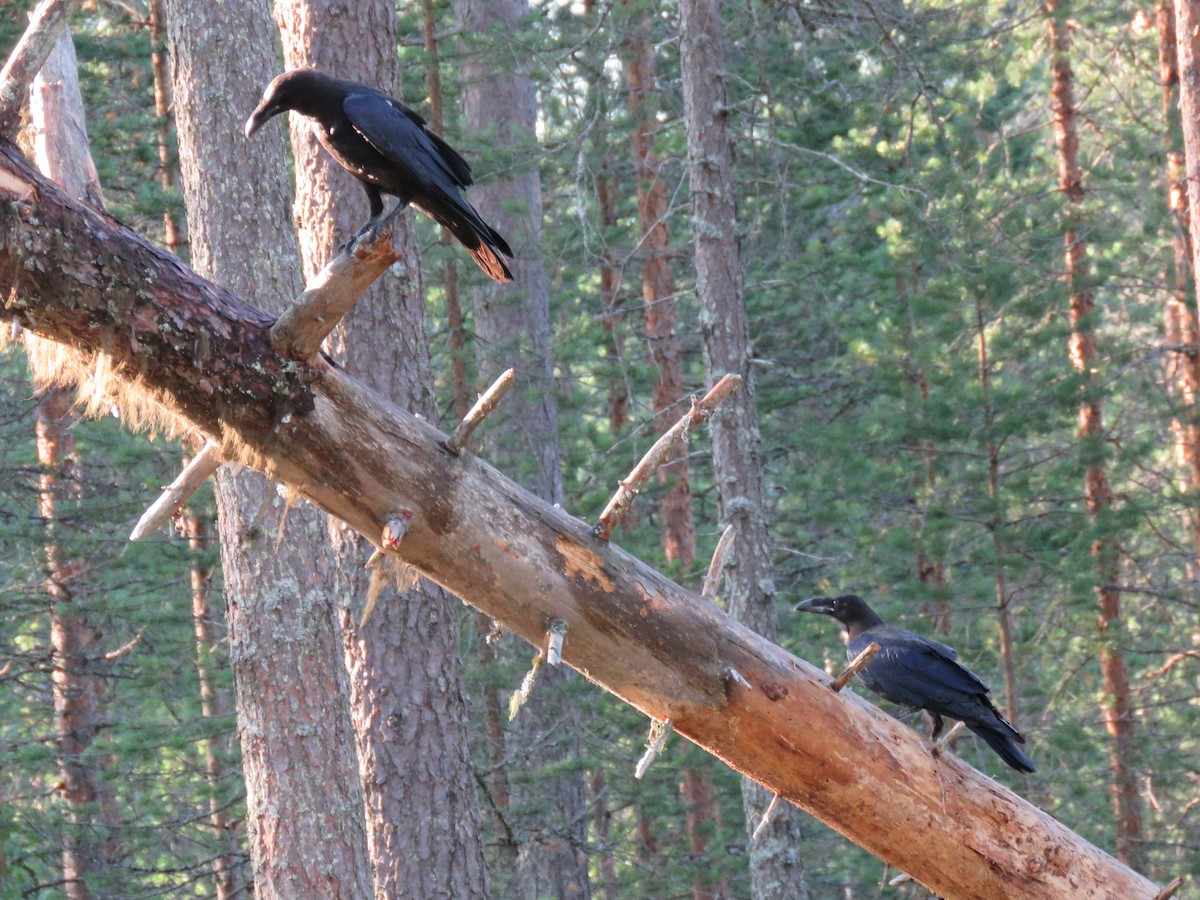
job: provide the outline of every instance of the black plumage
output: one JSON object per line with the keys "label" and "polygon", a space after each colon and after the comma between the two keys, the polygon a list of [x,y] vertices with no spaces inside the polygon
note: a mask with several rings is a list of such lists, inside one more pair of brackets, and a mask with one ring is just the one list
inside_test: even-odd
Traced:
{"label": "black plumage", "polygon": [[[482,270],[498,282],[512,281],[512,274],[504,258],[514,255],[504,238],[487,224],[460,193],[473,182],[469,165],[457,151],[427,128],[423,118],[404,104],[367,85],[334,77],[313,68],[291,70],[276,77],[267,87],[260,102],[246,122],[245,133],[249,139],[271,117],[290,110],[312,119],[317,139],[335,160],[361,182],[369,198],[371,217],[358,234],[379,230],[409,203],[445,227],[465,246]],[[396,197],[399,203],[385,217],[382,193]]]}
{"label": "black plumage", "polygon": [[881,647],[861,671],[859,677],[867,688],[884,699],[909,708],[926,710],[934,717],[933,739],[941,732],[943,716],[958,720],[980,737],[1011,767],[1022,772],[1035,772],[1034,765],[1020,748],[1025,739],[995,708],[989,698],[990,689],[979,677],[957,661],[957,652],[947,645],[928,639],[908,630],[888,625],[857,595],[844,595],[836,597],[814,597],[796,604],[795,610],[828,615],[839,621],[848,631],[847,659],[853,659],[874,641]]}

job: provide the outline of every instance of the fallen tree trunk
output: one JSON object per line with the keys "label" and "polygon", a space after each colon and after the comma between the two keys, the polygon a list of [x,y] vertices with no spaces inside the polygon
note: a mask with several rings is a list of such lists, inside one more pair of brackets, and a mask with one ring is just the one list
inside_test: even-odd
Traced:
{"label": "fallen tree trunk", "polygon": [[676,731],[945,897],[1156,897],[1157,887],[994,781],[949,754],[934,758],[919,735],[856,696],[832,692],[826,675],[733,621],[712,603],[672,583],[615,546],[596,539],[588,525],[537,499],[476,458],[449,453],[438,430],[388,404],[322,359],[308,365],[278,356],[271,347],[269,318],[108,217],[71,200],[31,170],[10,145],[0,144],[0,282],[6,311],[28,329],[104,359],[118,379],[133,383],[220,444],[227,458],[240,458],[343,520],[379,545],[388,522],[408,522],[397,552],[404,560],[538,646],[554,619],[568,626],[562,658],[585,676],[657,720],[670,719]]}

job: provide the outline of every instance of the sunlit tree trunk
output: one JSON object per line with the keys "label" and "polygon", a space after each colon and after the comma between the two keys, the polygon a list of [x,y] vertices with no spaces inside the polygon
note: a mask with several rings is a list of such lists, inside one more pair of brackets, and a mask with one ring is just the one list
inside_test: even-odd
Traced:
{"label": "sunlit tree trunk", "polygon": [[[684,0],[680,3],[683,98],[693,211],[693,243],[705,365],[710,382],[729,372],[742,375],[746,386],[725,403],[712,421],[713,460],[721,521],[736,528],[722,595],[728,598],[731,614],[771,641],[779,634],[774,605],[772,543],[766,527],[767,512],[763,476],[763,449],[758,425],[736,215],[731,141],[727,126],[726,65],[719,0]],[[788,805],[780,804],[769,825],[750,844],[752,890],[755,898],[800,898],[807,897],[798,813]],[[750,833],[771,801],[770,792],[743,778],[743,804]]]}
{"label": "sunlit tree trunk", "polygon": [[[561,503],[562,487],[553,366],[550,345],[549,287],[541,246],[543,194],[534,161],[537,107],[534,85],[527,73],[530,62],[519,41],[504,38],[529,12],[528,0],[454,0],[454,10],[466,33],[482,39],[462,60],[463,110],[468,149],[488,146],[505,171],[504,178],[487,177],[485,165],[476,165],[477,174],[486,176],[469,194],[483,217],[505,237],[514,250],[514,284],[503,285],[477,277],[471,290],[477,367],[484,383],[512,365],[518,382],[486,426],[489,454],[499,467],[543,499]],[[588,809],[577,716],[560,697],[570,676],[561,666],[543,670],[531,701],[522,711],[507,736],[508,761],[518,770],[537,772],[553,765],[563,774],[519,782],[511,778],[511,822],[521,843],[518,864],[523,895],[589,897],[587,838]],[[521,815],[532,803],[539,809],[535,818]],[[523,647],[518,656],[529,659]]]}
{"label": "sunlit tree trunk", "polygon": [[[231,665],[235,676],[238,722],[247,795],[247,819],[256,895],[261,898],[316,896],[358,898],[372,894],[372,876],[363,821],[363,805],[333,593],[337,562],[329,547],[325,515],[305,505],[293,507],[263,478],[226,465],[216,479]],[[241,131],[245,116],[277,69],[274,53],[277,34],[266,0],[236,0],[216,5],[164,0],[164,16],[170,41],[173,92],[192,261],[196,267],[276,313],[299,292],[302,271],[294,233],[282,133],[265,128],[248,147]]]}
{"label": "sunlit tree trunk", "polygon": [[[1180,116],[1180,86],[1174,4],[1169,0],[1160,0],[1156,8],[1156,20],[1159,39],[1159,73],[1162,89],[1162,113],[1166,128],[1165,177],[1168,206],[1173,222],[1171,268],[1167,278],[1167,297],[1164,312],[1164,329],[1167,348],[1166,369],[1168,383],[1182,412],[1172,422],[1177,462],[1184,474],[1184,489],[1194,501],[1200,500],[1200,336],[1197,326],[1194,285],[1188,277],[1192,261],[1191,228],[1187,189],[1184,183],[1185,166]],[[1192,506],[1186,514],[1194,555],[1188,567],[1192,581],[1200,581],[1200,510]],[[1188,42],[1195,48],[1200,36],[1193,34]]]}
{"label": "sunlit tree trunk", "polygon": [[[487,896],[480,813],[470,765],[467,720],[457,618],[457,602],[438,587],[389,562],[370,573],[364,568],[373,548],[341,522],[331,521],[330,531],[338,558],[339,611],[367,814],[367,832],[378,897]],[[332,340],[334,354],[352,375],[411,410],[436,421],[416,234],[411,212],[395,220],[393,241],[405,256],[360,299]],[[287,68],[313,66],[399,94],[394,5],[384,2],[358,3],[354,16],[345,16],[342,4],[328,0],[275,0]],[[296,213],[306,274],[311,278],[370,215],[360,186],[319,147],[307,121],[295,115],[290,124],[296,164]]]}
{"label": "sunlit tree trunk", "polygon": [[[70,547],[72,505],[79,500],[82,489],[73,433],[72,392],[52,387],[38,401],[36,427],[39,474],[39,512],[46,535],[45,560],[52,655],[51,678],[55,717],[55,745],[60,777],[59,793],[65,802],[62,860],[64,894],[73,900],[105,895],[112,882],[119,846],[113,782],[105,778],[106,760],[93,745],[104,724],[107,689],[100,627],[88,617],[87,562]],[[30,130],[39,169],[73,195],[99,203],[99,187],[88,144],[74,48],[70,35],[64,31],[31,87]]]}
{"label": "sunlit tree trunk", "polygon": [[[652,400],[656,431],[661,435],[671,428],[681,415],[685,389],[676,324],[676,286],[671,261],[667,188],[659,176],[660,160],[655,148],[658,119],[656,60],[649,15],[641,15],[626,41],[626,72],[631,116],[634,122],[632,145],[640,235],[638,256],[641,260],[643,310],[650,361],[654,376]],[[660,502],[663,551],[668,562],[678,563],[683,571],[689,570],[694,562],[696,538],[688,470],[687,445],[683,444],[656,473],[660,484],[665,486]]]}
{"label": "sunlit tree trunk", "polygon": [[[1068,348],[1071,365],[1083,376],[1084,387],[1078,413],[1079,433],[1086,466],[1084,488],[1087,511],[1093,527],[1102,526],[1114,504],[1104,461],[1105,434],[1097,380],[1098,354],[1094,330],[1095,299],[1087,283],[1086,242],[1080,230],[1082,214],[1079,208],[1085,197],[1080,166],[1072,69],[1069,56],[1071,37],[1067,13],[1056,0],[1045,2],[1053,79],[1051,104],[1058,161],[1059,187],[1069,205],[1066,214],[1064,279],[1069,289],[1069,317],[1072,330]],[[1122,621],[1117,550],[1113,538],[1097,536],[1090,547],[1096,566],[1100,658],[1104,695],[1102,706],[1106,728],[1110,739],[1109,762],[1118,856],[1133,867],[1141,861],[1143,832],[1134,753],[1135,722],[1126,664],[1121,645]]]}

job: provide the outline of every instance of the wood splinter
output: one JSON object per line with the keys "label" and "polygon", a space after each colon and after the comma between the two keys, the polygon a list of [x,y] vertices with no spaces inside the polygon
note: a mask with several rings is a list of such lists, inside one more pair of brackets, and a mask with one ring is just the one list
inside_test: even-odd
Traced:
{"label": "wood splinter", "polygon": [[780,794],[774,794],[772,799],[763,814],[751,837],[751,840],[757,840],[761,834],[768,826],[780,800]]}
{"label": "wood splinter", "polygon": [[830,687],[834,692],[840,692],[865,666],[876,653],[880,652],[881,648],[878,643],[872,642],[848,665],[846,669],[831,682]]}
{"label": "wood splinter", "polygon": [[652,762],[659,756],[664,749],[667,738],[673,727],[670,718],[661,721],[652,720],[646,746],[646,751],[635,767],[635,778],[641,780]]}
{"label": "wood splinter", "polygon": [[515,380],[514,369],[509,368],[498,377],[493,383],[477,400],[444,444],[445,448],[455,456],[459,455],[473,433],[499,403],[512,386]]}
{"label": "wood splinter", "polygon": [[638,494],[657,469],[672,456],[675,450],[697,426],[711,417],[721,402],[742,385],[742,378],[735,374],[727,374],[699,401],[693,395],[691,409],[654,444],[625,479],[620,481],[618,489],[610,500],[593,529],[593,533],[602,540],[608,540]]}
{"label": "wood splinter", "polygon": [[153,504],[143,513],[129,537],[130,542],[138,541],[174,517],[203,482],[219,469],[223,461],[219,445],[210,439]]}
{"label": "wood splinter", "polygon": [[292,359],[311,362],[317,358],[322,343],[361,296],[400,257],[391,246],[391,228],[384,228],[375,242],[351,241],[307,284],[303,293],[272,327],[270,333],[271,344],[277,352]]}
{"label": "wood splinter", "polygon": [[513,721],[529,698],[531,694],[539,673],[545,662],[545,654],[540,650],[532,661],[531,668],[526,674],[519,689],[512,694],[509,703],[509,721]]}
{"label": "wood splinter", "polygon": [[715,600],[718,594],[721,580],[727,560],[734,544],[736,528],[732,523],[726,526],[719,539],[713,553],[708,571],[703,583],[702,596],[710,600]]}
{"label": "wood splinter", "polygon": [[563,646],[568,629],[566,622],[560,619],[554,619],[547,630],[548,638],[546,654],[546,664],[550,666],[556,666],[560,664]]}
{"label": "wood splinter", "polygon": [[728,687],[729,682],[734,682],[748,689],[752,688],[751,683],[736,669],[732,667],[727,667],[722,670],[722,677]]}

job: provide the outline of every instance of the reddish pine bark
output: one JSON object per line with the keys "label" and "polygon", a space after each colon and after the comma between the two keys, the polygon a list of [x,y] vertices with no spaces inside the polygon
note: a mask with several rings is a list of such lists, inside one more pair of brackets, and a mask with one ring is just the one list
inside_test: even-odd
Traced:
{"label": "reddish pine bark", "polygon": [[[1174,4],[1169,0],[1160,0],[1156,8],[1156,21],[1159,38],[1159,74],[1162,87],[1162,114],[1166,126],[1165,181],[1169,209],[1175,225],[1172,237],[1172,268],[1168,275],[1168,293],[1164,310],[1164,329],[1167,348],[1166,367],[1167,382],[1183,412],[1171,422],[1177,462],[1184,474],[1184,488],[1193,498],[1200,497],[1200,332],[1197,326],[1197,314],[1189,300],[1188,273],[1192,255],[1187,189],[1184,183],[1185,166],[1180,116],[1180,86]],[[1187,511],[1187,523],[1196,557],[1191,561],[1189,572],[1193,580],[1200,580],[1200,510],[1193,508]],[[1193,56],[1200,36],[1193,34],[1191,41]]]}
{"label": "reddish pine bark", "polygon": [[[658,120],[656,63],[651,20],[645,15],[627,39],[626,71],[631,115],[635,123],[632,144],[639,224],[641,231],[638,255],[641,259],[643,307],[647,342],[654,374],[652,402],[656,432],[660,435],[671,429],[684,410],[681,405],[685,395],[679,344],[676,334],[676,288],[671,262],[667,189],[659,175],[660,160],[654,146]],[[678,562],[683,572],[690,569],[694,563],[696,538],[687,459],[688,444],[683,444],[657,472],[658,483],[665,486],[660,502],[663,550],[668,562]]]}
{"label": "reddish pine bark", "polygon": [[[1095,312],[1094,296],[1087,285],[1086,242],[1079,230],[1082,215],[1078,208],[1085,196],[1080,166],[1072,70],[1070,64],[1070,25],[1057,0],[1047,0],[1045,6],[1052,67],[1051,105],[1058,162],[1058,185],[1069,204],[1066,218],[1064,279],[1069,289],[1069,319],[1072,329],[1068,349],[1070,363],[1083,376],[1084,386],[1078,414],[1078,433],[1091,460],[1086,467],[1084,485],[1086,509],[1093,527],[1100,525],[1113,505],[1113,496],[1100,454],[1105,438],[1101,404],[1094,391],[1098,354],[1092,320]],[[1096,537],[1090,549],[1096,564],[1100,658],[1104,696],[1102,709],[1109,740],[1109,772],[1119,858],[1132,866],[1141,860],[1143,831],[1134,754],[1135,721],[1125,659],[1120,646],[1121,614],[1117,549],[1111,538]]]}

